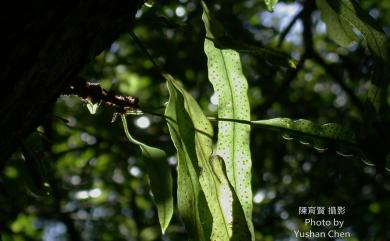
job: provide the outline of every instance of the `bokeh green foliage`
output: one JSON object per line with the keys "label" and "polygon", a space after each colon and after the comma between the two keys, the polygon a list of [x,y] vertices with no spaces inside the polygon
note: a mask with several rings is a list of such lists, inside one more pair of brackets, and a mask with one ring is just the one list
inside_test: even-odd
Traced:
{"label": "bokeh green foliage", "polygon": [[[113,110],[101,106],[95,115],[90,115],[84,103],[75,97],[61,97],[30,141],[25,143],[25,148],[33,150],[39,161],[28,159],[21,153],[16,153],[9,162],[0,181],[0,228],[3,240],[37,240],[50,237],[60,240],[76,240],[79,236],[86,240],[184,240],[188,238],[181,219],[175,214],[165,236],[161,235],[156,209],[153,204],[143,162],[138,147],[129,144],[119,123],[111,123]],[[384,170],[385,162],[373,160],[376,167],[365,165],[359,157],[344,158],[331,149],[323,153],[302,145],[297,141],[285,141],[273,132],[259,128],[252,128],[250,144],[253,158],[252,185],[254,197],[253,218],[256,240],[288,240],[293,234],[291,230],[297,227],[304,229],[303,218],[297,214],[299,206],[346,206],[345,224],[355,237],[350,240],[390,239],[388,227],[390,211],[388,174]],[[374,59],[363,45],[356,43],[346,48],[339,47],[326,33],[319,12],[314,10],[312,24],[314,47],[335,74],[313,59],[307,59],[293,81],[283,88],[284,82],[291,70],[274,64],[260,57],[247,53],[241,54],[243,69],[250,87],[248,91],[252,120],[268,119],[278,117],[303,118],[318,123],[340,123],[354,130],[358,141],[366,138],[365,149],[374,153],[382,146],[389,147],[386,143],[378,144],[378,140],[388,140],[388,128],[377,134],[372,128],[389,123],[389,111],[380,112],[377,120],[365,125],[363,112],[352,102],[344,88],[334,80],[339,75],[361,102],[366,100],[367,84],[371,79]],[[165,71],[180,79],[208,115],[216,116],[216,106],[210,102],[213,90],[207,79],[207,62],[203,49],[204,30],[201,20],[202,8],[198,1],[156,1],[151,8],[143,7],[138,14],[134,31]],[[125,33],[84,70],[83,76],[119,93],[138,97],[142,108],[162,113],[169,94],[163,79],[150,60]],[[289,34],[283,44],[278,46],[279,37],[284,28],[283,17],[278,16],[278,6],[301,8],[298,1],[279,1],[272,14],[267,12],[263,0],[244,1],[227,1],[225,5],[215,1],[214,9],[224,20],[225,31],[237,41],[255,46],[273,48],[299,60],[305,49],[302,36],[302,26]],[[150,126],[144,130],[137,125],[140,116],[129,117],[129,128],[140,140],[153,146],[163,147],[169,157],[175,184],[175,151],[164,118],[148,115]],[[359,1],[363,11],[372,15],[388,36],[390,23],[390,6],[387,1]],[[46,174],[35,177],[32,170],[44,170]],[[266,109],[262,108],[270,99],[274,100]],[[390,101],[387,96],[387,107]]]}

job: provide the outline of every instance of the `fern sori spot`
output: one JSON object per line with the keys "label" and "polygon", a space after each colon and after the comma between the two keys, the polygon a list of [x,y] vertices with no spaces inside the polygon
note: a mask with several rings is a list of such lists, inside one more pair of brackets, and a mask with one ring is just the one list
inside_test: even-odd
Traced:
{"label": "fern sori spot", "polygon": [[[210,27],[211,17],[206,5],[203,4],[204,8],[203,19],[206,30],[206,36],[204,44],[204,50],[207,56],[208,71],[209,81],[211,82],[218,97],[218,118],[221,118],[250,121],[250,113],[249,102],[247,93],[248,89],[247,81],[242,71],[241,61],[238,52],[230,49],[219,49],[215,47],[213,42],[209,39],[214,37]],[[219,121],[218,126],[218,141],[216,150],[216,154],[222,157],[226,166],[226,170],[229,181],[238,197],[245,213],[246,221],[253,238],[252,209],[251,169],[252,165],[249,144],[250,125],[234,122]]]}

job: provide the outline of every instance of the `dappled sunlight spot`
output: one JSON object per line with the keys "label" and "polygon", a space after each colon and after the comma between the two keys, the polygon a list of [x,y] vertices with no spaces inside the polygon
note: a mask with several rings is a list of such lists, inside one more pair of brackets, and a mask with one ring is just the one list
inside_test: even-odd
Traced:
{"label": "dappled sunlight spot", "polygon": [[[287,228],[291,230],[297,230],[298,228],[297,222],[296,224],[295,222],[290,220],[286,220],[285,222],[284,220],[284,226]],[[292,239],[295,240],[297,239]]]}
{"label": "dappled sunlight spot", "polygon": [[330,90],[332,90],[330,91],[336,95],[338,95],[342,93],[342,88],[337,84],[331,84]]}
{"label": "dappled sunlight spot", "polygon": [[102,193],[102,192],[99,188],[95,188],[91,190],[90,190],[88,194],[89,194],[89,197],[94,198],[95,198],[99,197]]}
{"label": "dappled sunlight spot", "polygon": [[80,138],[81,140],[89,145],[93,145],[95,144],[97,140],[95,139],[97,138],[85,132],[83,132],[82,134],[81,132]]}
{"label": "dappled sunlight spot", "polygon": [[304,80],[308,82],[312,81],[313,79],[313,74],[311,73],[305,73],[304,76]]}
{"label": "dappled sunlight spot", "polygon": [[111,210],[101,207],[96,207],[92,209],[92,217],[97,219],[99,218],[103,218],[107,216],[110,216],[114,214]]}
{"label": "dappled sunlight spot", "polygon": [[186,11],[184,7],[180,6],[178,6],[175,10],[175,12],[176,16],[181,17],[185,16],[186,15]]}
{"label": "dappled sunlight spot", "polygon": [[280,214],[281,219],[286,220],[289,216],[289,215],[287,211],[282,211]]}
{"label": "dappled sunlight spot", "polygon": [[97,159],[98,158],[94,157],[92,158],[88,161],[88,164],[91,166],[96,166],[97,160]]}
{"label": "dappled sunlight spot", "polygon": [[333,103],[335,107],[339,107],[337,108],[344,107],[346,105],[347,101],[347,99],[345,95],[339,95],[334,101],[334,103]]}
{"label": "dappled sunlight spot", "polygon": [[316,83],[313,88],[314,92],[319,93],[325,90],[326,88],[326,86],[322,83]]}
{"label": "dappled sunlight spot", "polygon": [[115,53],[120,49],[120,45],[116,42],[112,43],[109,50],[111,53]]}
{"label": "dappled sunlight spot", "polygon": [[218,95],[219,94],[215,93],[210,97],[210,102],[214,105],[218,105]]}
{"label": "dappled sunlight spot", "polygon": [[81,200],[91,198],[95,198],[99,197],[102,193],[102,191],[98,188],[93,188],[95,189],[88,190],[84,190],[76,192],[75,197],[77,199]]}
{"label": "dappled sunlight spot", "polygon": [[320,34],[325,34],[326,32],[326,25],[323,21],[319,20],[315,27],[315,31]]}
{"label": "dappled sunlight spot", "polygon": [[136,17],[137,19],[141,17],[142,17],[142,16],[144,12],[143,12],[141,8],[140,11],[139,9],[135,15],[135,19]]}
{"label": "dappled sunlight spot", "polygon": [[120,184],[124,182],[125,179],[123,175],[122,174],[121,170],[117,169],[115,169],[112,179],[115,182]]}
{"label": "dappled sunlight spot", "polygon": [[173,30],[169,29],[164,29],[163,31],[165,36],[169,39],[172,39],[174,35],[175,34]]}
{"label": "dappled sunlight spot", "polygon": [[287,175],[285,175],[282,180],[285,185],[286,183],[286,185],[290,184],[292,180],[291,176]]}
{"label": "dappled sunlight spot", "polygon": [[62,237],[66,234],[67,230],[66,226],[63,223],[59,222],[50,222],[46,225],[44,226],[43,233],[43,239],[44,241],[63,240]]}
{"label": "dappled sunlight spot", "polygon": [[378,19],[380,15],[380,11],[376,8],[372,9],[369,11],[369,13],[374,19]]}
{"label": "dappled sunlight spot", "polygon": [[[283,31],[295,16],[302,8],[300,4],[296,3],[288,4],[280,2],[275,7],[273,12],[264,11],[260,13],[260,18],[263,25],[270,28],[275,28],[279,30],[279,31]],[[302,23],[298,20],[294,25],[289,33],[286,37],[286,40],[297,44],[301,42],[301,38],[300,34],[302,33],[303,29]]]}
{"label": "dappled sunlight spot", "polygon": [[130,174],[135,177],[140,177],[142,176],[142,172],[139,167],[135,166],[134,166],[130,168],[129,171]]}
{"label": "dappled sunlight spot", "polygon": [[115,68],[116,73],[120,74],[124,74],[124,73],[128,72],[128,68],[124,65],[117,65]]}
{"label": "dappled sunlight spot", "polygon": [[276,192],[273,190],[269,191],[268,190],[266,197],[269,199],[274,199],[276,196]]}
{"label": "dappled sunlight spot", "polygon": [[73,175],[75,176],[71,176],[69,180],[72,185],[79,185],[81,182],[81,177],[77,175]]}
{"label": "dappled sunlight spot", "polygon": [[272,173],[268,172],[265,172],[262,177],[263,181],[270,181],[274,179],[274,175],[273,177]]}
{"label": "dappled sunlight spot", "polygon": [[164,13],[169,17],[173,17],[174,15],[174,13],[172,9],[170,8],[164,8]]}
{"label": "dappled sunlight spot", "polygon": [[176,156],[170,156],[169,158],[168,156],[168,161],[169,165],[175,166],[177,164],[177,160]]}
{"label": "dappled sunlight spot", "polygon": [[[136,162],[137,160],[133,157],[131,156],[127,159],[127,163],[131,166],[133,166]],[[130,167],[129,168],[130,170]]]}
{"label": "dappled sunlight spot", "polygon": [[88,219],[90,215],[89,214],[86,210],[82,209],[80,209],[80,211],[79,209],[75,215],[76,218],[82,220]]}
{"label": "dappled sunlight spot", "polygon": [[88,191],[78,191],[77,193],[76,191],[75,198],[78,199],[87,199],[89,196]]}
{"label": "dappled sunlight spot", "polygon": [[334,53],[326,53],[325,55],[325,59],[329,61],[330,62],[338,62],[340,59],[338,54]]}
{"label": "dappled sunlight spot", "polygon": [[214,112],[216,112],[218,109],[219,108],[215,105],[210,103],[208,106],[209,111]]}
{"label": "dappled sunlight spot", "polygon": [[62,213],[63,212],[74,212],[78,207],[76,202],[72,201],[68,202],[61,208]]}
{"label": "dappled sunlight spot", "polygon": [[130,234],[128,227],[126,225],[122,224],[120,224],[119,227],[119,232],[123,235],[127,237],[127,236],[131,236],[131,232]]}
{"label": "dappled sunlight spot", "polygon": [[143,129],[145,129],[149,127],[151,123],[150,122],[149,118],[145,116],[144,116],[137,118],[135,121],[135,125],[140,128]]}
{"label": "dappled sunlight spot", "polygon": [[190,1],[187,5],[187,10],[190,11],[194,11],[196,8],[196,4],[195,3],[191,1],[191,3]]}
{"label": "dappled sunlight spot", "polygon": [[265,192],[266,191],[260,190],[256,192],[253,198],[253,202],[256,204],[260,204],[265,198]]}
{"label": "dappled sunlight spot", "polygon": [[114,63],[115,59],[116,61],[116,56],[113,54],[109,52],[108,52],[105,57],[105,61],[108,63]]}
{"label": "dappled sunlight spot", "polygon": [[309,172],[311,170],[312,166],[312,164],[308,162],[306,162],[302,165],[302,170],[303,168],[304,172]]}
{"label": "dappled sunlight spot", "polygon": [[67,123],[66,124],[70,127],[75,127],[77,123],[77,122],[76,118],[72,117],[69,117],[65,120],[67,120]]}

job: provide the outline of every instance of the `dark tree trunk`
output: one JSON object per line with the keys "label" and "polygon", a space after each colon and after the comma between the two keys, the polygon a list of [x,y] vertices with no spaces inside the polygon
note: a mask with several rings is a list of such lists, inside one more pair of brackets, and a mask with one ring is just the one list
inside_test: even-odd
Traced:
{"label": "dark tree trunk", "polygon": [[84,66],[103,50],[108,47],[119,35],[130,29],[135,14],[140,4],[141,0],[63,0],[36,0],[34,1],[6,1],[10,6],[1,6],[1,12],[2,37],[3,43],[1,49],[2,59],[6,60],[0,67],[1,90],[0,99],[0,169],[4,166],[5,162],[27,136],[40,124],[48,109],[56,100],[59,95],[79,73]]}

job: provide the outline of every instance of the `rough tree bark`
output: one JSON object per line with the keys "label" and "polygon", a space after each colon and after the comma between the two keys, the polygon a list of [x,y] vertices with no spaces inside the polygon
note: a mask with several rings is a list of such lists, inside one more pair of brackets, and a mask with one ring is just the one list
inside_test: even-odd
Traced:
{"label": "rough tree bark", "polygon": [[66,0],[51,1],[45,0],[23,1],[14,1],[6,8],[3,3],[1,18],[2,26],[2,37],[5,41],[0,48],[5,62],[0,68],[1,89],[0,102],[0,171],[6,161],[17,149],[22,142],[41,122],[48,109],[56,100],[59,95],[79,73],[84,66],[103,50],[108,47],[120,34],[129,30],[132,24],[134,16],[142,1],[138,0]]}

